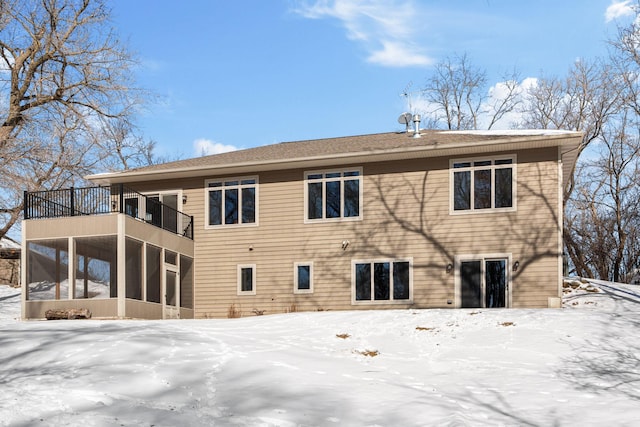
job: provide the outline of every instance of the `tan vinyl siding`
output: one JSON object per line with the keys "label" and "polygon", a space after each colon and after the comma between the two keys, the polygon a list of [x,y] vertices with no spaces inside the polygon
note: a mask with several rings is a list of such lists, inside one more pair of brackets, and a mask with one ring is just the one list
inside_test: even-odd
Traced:
{"label": "tan vinyl siding", "polygon": [[[304,169],[259,173],[258,226],[231,226],[205,230],[204,206],[205,200],[204,181],[215,176],[156,184],[155,189],[180,187],[189,200],[181,209],[195,218],[195,317],[225,317],[232,303],[244,316],[251,315],[253,310],[265,310],[266,314],[298,310],[326,310],[417,307],[453,307],[447,301],[455,301],[454,273],[446,274],[446,266],[456,255],[508,253],[513,261],[519,260],[520,269],[512,275],[512,303],[514,307],[545,307],[549,296],[557,296],[558,188],[557,149],[551,148],[503,153],[517,155],[517,211],[453,215],[449,213],[449,157],[350,165],[336,169],[344,170],[350,167],[363,167],[363,220],[304,223]],[[413,304],[373,304],[364,306],[351,304],[351,260],[380,259],[391,260],[410,257],[413,261]],[[293,265],[302,261],[314,261],[314,292],[310,294],[293,294]],[[256,295],[237,295],[237,264],[256,264]],[[341,246],[345,239],[351,243],[345,251]]]}
{"label": "tan vinyl siding", "polygon": [[23,316],[24,319],[42,319],[46,318],[46,311],[50,309],[88,309],[92,314],[92,318],[96,319],[109,318],[115,318],[117,310],[117,299],[95,299],[91,300],[83,299],[72,299],[70,300],[31,301],[25,301]]}

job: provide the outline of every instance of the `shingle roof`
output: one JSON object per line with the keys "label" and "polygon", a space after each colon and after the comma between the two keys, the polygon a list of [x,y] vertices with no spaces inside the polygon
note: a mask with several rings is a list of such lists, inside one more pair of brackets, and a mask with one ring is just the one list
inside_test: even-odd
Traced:
{"label": "shingle roof", "polygon": [[[101,182],[122,182],[137,179],[157,179],[168,178],[167,174],[179,174],[185,176],[186,171],[214,170],[222,168],[227,169],[235,167],[248,167],[268,164],[279,165],[284,168],[284,163],[290,163],[323,159],[352,158],[357,155],[359,161],[396,153],[416,153],[428,151],[439,151],[456,147],[470,149],[474,147],[512,142],[526,142],[581,137],[578,132],[540,130],[536,131],[455,131],[420,130],[421,138],[413,138],[413,133],[395,132],[279,143],[219,154],[193,158],[149,166],[121,172],[93,175],[89,179]],[[555,145],[562,144],[556,141]]]}
{"label": "shingle roof", "polygon": [[[193,158],[135,169],[139,171],[152,170],[169,170],[177,168],[189,167],[208,166],[254,162],[258,163],[266,161],[304,158],[351,153],[360,153],[369,151],[388,150],[412,147],[418,147],[453,142],[476,143],[496,138],[496,136],[486,135],[459,134],[445,133],[439,131],[421,131],[421,138],[412,138],[410,133],[384,133],[289,142],[285,142],[230,152]],[[508,138],[504,134],[501,138]]]}

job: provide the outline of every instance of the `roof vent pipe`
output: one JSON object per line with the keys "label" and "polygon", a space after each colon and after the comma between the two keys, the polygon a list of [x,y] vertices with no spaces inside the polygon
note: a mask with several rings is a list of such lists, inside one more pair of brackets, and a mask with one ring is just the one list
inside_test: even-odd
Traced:
{"label": "roof vent pipe", "polygon": [[415,127],[413,138],[419,138],[421,137],[420,132],[420,123],[421,117],[418,113],[413,116],[413,120]]}

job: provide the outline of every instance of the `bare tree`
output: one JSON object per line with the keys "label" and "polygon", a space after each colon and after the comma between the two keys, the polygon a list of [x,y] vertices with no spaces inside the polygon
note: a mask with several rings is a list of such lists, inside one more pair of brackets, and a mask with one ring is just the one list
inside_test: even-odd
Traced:
{"label": "bare tree", "polygon": [[564,190],[565,214],[564,245],[577,275],[588,277],[595,277],[607,280],[622,280],[630,270],[634,251],[630,253],[629,236],[636,234],[637,210],[631,202],[639,182],[634,176],[637,165],[639,141],[637,133],[637,114],[629,103],[629,88],[619,65],[614,60],[597,59],[589,61],[582,60],[574,63],[565,78],[540,78],[536,85],[530,88],[523,103],[521,128],[566,129],[584,132],[578,155],[590,146],[589,158],[579,158],[577,170],[573,171]]}
{"label": "bare tree", "polygon": [[640,123],[640,14],[640,0],[638,0],[633,8],[636,14],[635,19],[630,22],[627,26],[619,27],[617,37],[610,41],[611,49],[609,57],[611,63],[615,68],[619,80],[624,87],[624,97],[623,101],[626,108],[631,109],[634,115],[629,115],[628,123],[632,126],[638,126]]}
{"label": "bare tree", "polygon": [[[564,79],[553,77],[539,78],[536,85],[529,88],[522,106],[522,119],[517,127],[539,129],[564,129],[584,132],[583,140],[578,149],[580,153],[595,140],[601,137],[603,130],[611,119],[621,112],[624,98],[624,88],[611,64],[603,60],[598,59],[591,61],[583,60],[575,62]],[[572,174],[565,189],[565,202],[569,198],[574,186]]]}
{"label": "bare tree", "polygon": [[97,136],[96,140],[96,144],[100,149],[97,153],[109,153],[100,163],[102,169],[113,171],[156,163],[160,160],[155,156],[154,151],[156,145],[155,141],[147,140],[136,132],[135,127],[125,118],[121,118],[117,120],[101,118],[100,132]]}
{"label": "bare tree", "polygon": [[578,275],[616,281],[629,280],[640,257],[640,251],[635,240],[640,234],[640,209],[637,204],[640,199],[640,130],[628,122],[628,115],[622,115],[621,119],[616,125],[610,124],[602,134],[601,141],[597,146],[598,155],[592,159],[583,161],[576,178],[576,189],[566,210],[566,232],[565,245]]}
{"label": "bare tree", "polygon": [[0,236],[4,235],[20,218],[21,191],[39,188],[54,188],[78,182],[83,175],[99,168],[127,168],[138,162],[147,162],[152,145],[132,136],[131,121],[137,106],[144,98],[143,92],[133,89],[131,68],[134,63],[131,55],[119,41],[109,23],[109,12],[103,0],[2,0],[0,6],[0,162],[3,172],[0,182]]}
{"label": "bare tree", "polygon": [[[585,135],[580,150],[592,146],[588,157],[580,160],[580,169],[572,177],[575,184],[575,194],[572,185],[565,189],[565,246],[578,275],[617,281],[629,281],[634,270],[640,266],[640,250],[638,242],[640,235],[640,210],[638,206],[640,182],[639,174],[640,170],[640,53],[640,28],[636,18],[629,25],[619,28],[617,37],[610,42],[612,48],[607,59],[589,63],[583,62],[577,63],[567,79],[564,105],[567,112],[561,115],[564,119],[558,126],[568,127],[574,125],[574,129],[584,131]],[[637,14],[640,10],[637,4],[635,9]]]}
{"label": "bare tree", "polygon": [[[522,90],[520,84],[520,78],[518,73],[515,69],[511,74],[505,75],[501,78],[501,82],[494,86],[489,93],[489,100],[487,103],[485,113],[489,120],[487,129],[491,129],[501,120],[510,113],[516,112],[519,107],[522,103]],[[503,92],[501,93],[491,93],[493,92]]]}
{"label": "bare tree", "polygon": [[486,83],[486,72],[472,66],[465,54],[454,58],[447,58],[435,66],[433,75],[428,79],[424,92],[427,101],[435,107],[434,115],[437,120],[443,121],[446,129],[477,129],[477,122],[482,100],[482,91]]}
{"label": "bare tree", "polygon": [[[487,85],[486,71],[472,65],[466,55],[446,59],[436,65],[433,72],[422,91],[431,110],[426,113],[433,124],[440,124],[447,129],[452,130],[478,129],[482,127],[490,129],[494,126],[507,114],[514,111],[521,101],[517,71],[503,77],[503,81],[493,89],[495,93],[491,94]],[[499,87],[500,93],[495,89]]]}

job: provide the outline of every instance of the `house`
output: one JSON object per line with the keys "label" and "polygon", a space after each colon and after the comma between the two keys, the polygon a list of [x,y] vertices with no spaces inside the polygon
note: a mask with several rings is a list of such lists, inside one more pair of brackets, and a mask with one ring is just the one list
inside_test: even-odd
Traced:
{"label": "house", "polygon": [[68,190],[62,194],[47,192],[25,193],[25,220],[23,224],[24,288],[23,317],[40,318],[51,307],[90,308],[96,317],[186,318],[229,317],[297,311],[408,308],[559,307],[561,302],[563,188],[575,164],[582,133],[566,131],[454,131],[422,130],[282,143],[88,177],[100,187]]}

